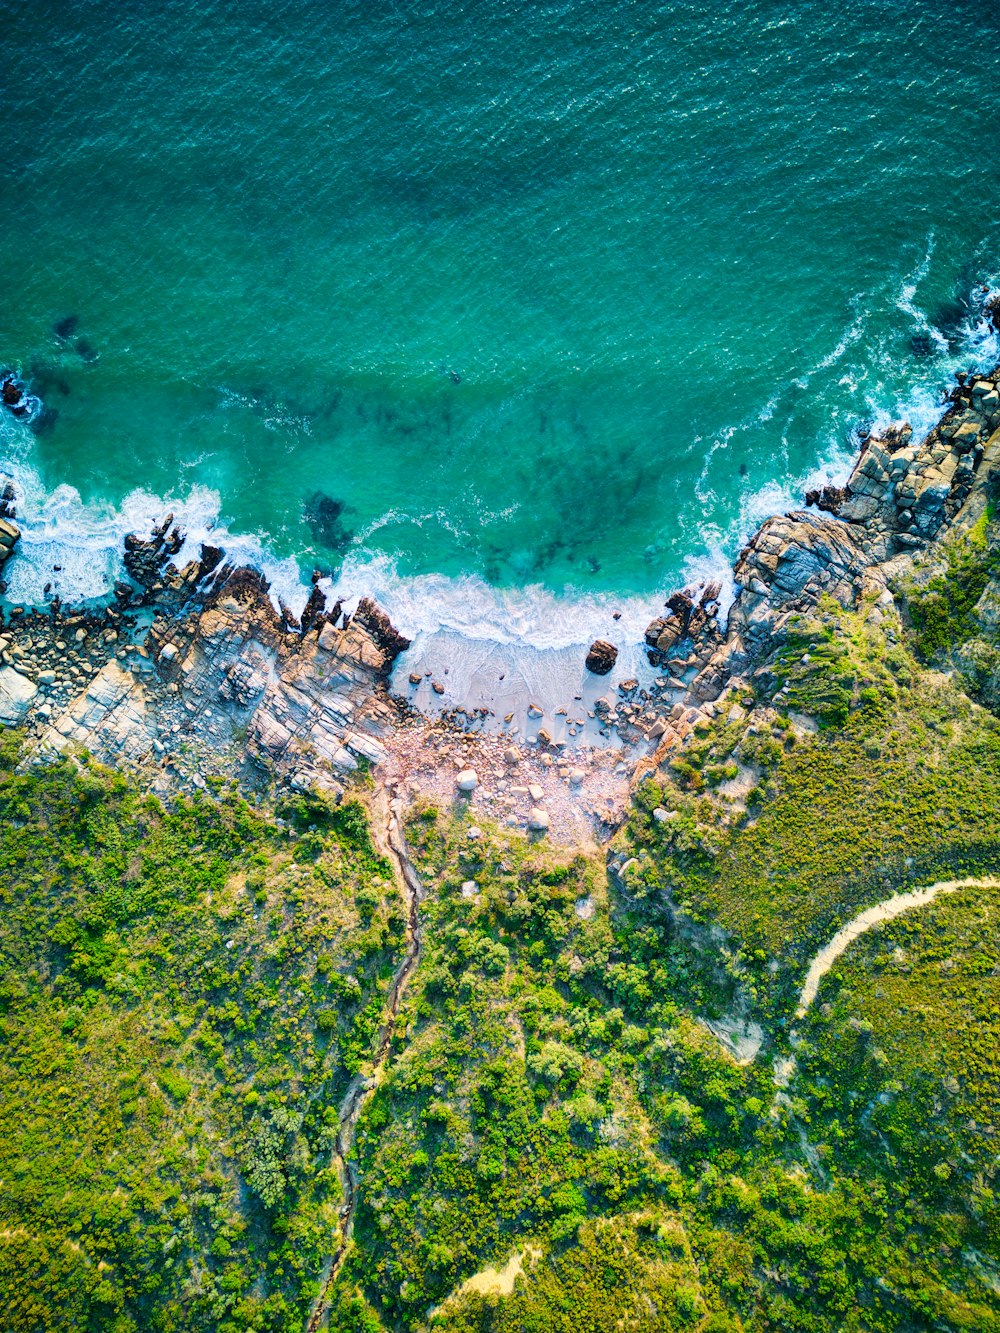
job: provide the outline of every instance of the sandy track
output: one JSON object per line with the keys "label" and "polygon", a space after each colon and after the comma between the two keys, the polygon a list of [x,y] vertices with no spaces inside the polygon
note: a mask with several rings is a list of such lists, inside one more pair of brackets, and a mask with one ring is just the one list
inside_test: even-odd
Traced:
{"label": "sandy track", "polygon": [[803,1018],[817,994],[821,980],[834,963],[857,938],[870,929],[915,908],[926,905],[941,894],[954,892],[961,889],[978,887],[989,888],[1000,887],[1000,880],[991,877],[943,881],[895,896],[866,909],[850,922],[839,930],[826,946],[818,952],[810,964],[796,1010],[796,1018]]}

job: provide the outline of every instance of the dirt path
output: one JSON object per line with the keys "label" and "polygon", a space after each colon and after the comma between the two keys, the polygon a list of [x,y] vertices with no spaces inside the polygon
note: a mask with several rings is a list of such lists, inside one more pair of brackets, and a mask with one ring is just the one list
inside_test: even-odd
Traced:
{"label": "dirt path", "polygon": [[925,905],[941,894],[950,893],[963,888],[983,887],[988,888],[1000,887],[1000,880],[990,877],[943,881],[903,894],[897,895],[867,909],[838,931],[828,944],[815,956],[810,965],[803,985],[795,1015],[799,1019],[803,1018],[817,994],[821,980],[833,964],[858,937],[873,927],[898,916],[909,910]]}
{"label": "dirt path", "polygon": [[422,887],[409,859],[397,816],[398,803],[389,801],[387,791],[381,790],[373,802],[373,837],[379,850],[390,862],[408,905],[407,947],[387,994],[382,1021],[368,1076],[360,1073],[352,1081],[341,1104],[333,1156],[344,1198],[337,1246],[320,1275],[322,1287],[306,1326],[306,1333],[316,1333],[326,1315],[330,1294],[350,1245],[358,1197],[359,1182],[351,1158],[353,1152],[357,1122],[363,1105],[376,1086],[389,1051],[403,994],[419,960],[422,924],[419,909]]}

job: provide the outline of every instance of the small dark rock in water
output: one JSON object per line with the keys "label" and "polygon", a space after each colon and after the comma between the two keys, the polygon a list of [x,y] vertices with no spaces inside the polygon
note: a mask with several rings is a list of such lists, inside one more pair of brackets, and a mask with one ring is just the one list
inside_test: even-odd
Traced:
{"label": "small dark rock in water", "polygon": [[70,314],[57,321],[54,327],[54,331],[57,337],[61,339],[69,339],[76,331],[79,325],[79,317],[74,314]]}
{"label": "small dark rock in water", "polygon": [[27,401],[23,386],[13,374],[8,374],[2,380],[2,403],[15,415],[23,415],[27,410]]}
{"label": "small dark rock in water", "polygon": [[98,354],[96,350],[86,338],[80,338],[75,345],[75,350],[84,362],[89,363],[95,362],[98,358]]}
{"label": "small dark rock in water", "polygon": [[617,661],[618,651],[616,647],[604,640],[599,639],[593,642],[587,654],[585,663],[587,670],[598,675],[606,675],[611,671]]}
{"label": "small dark rock in water", "polygon": [[739,474],[742,477],[746,477],[748,474],[748,469],[746,463],[740,463]]}
{"label": "small dark rock in water", "polygon": [[1000,292],[987,300],[984,307],[986,314],[995,330],[1000,333]]}

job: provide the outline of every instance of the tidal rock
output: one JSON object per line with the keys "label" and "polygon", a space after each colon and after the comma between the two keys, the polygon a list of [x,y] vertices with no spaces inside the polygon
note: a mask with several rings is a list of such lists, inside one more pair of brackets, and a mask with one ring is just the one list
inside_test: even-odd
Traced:
{"label": "tidal rock", "polygon": [[353,618],[368,634],[385,656],[387,669],[398,655],[410,647],[411,641],[396,630],[386,613],[370,598],[364,597],[359,603]]}
{"label": "tidal rock", "polygon": [[27,414],[29,403],[23,386],[13,374],[9,374],[4,377],[0,386],[0,397],[4,406],[15,416],[23,416]]}
{"label": "tidal rock", "polygon": [[610,643],[604,640],[599,639],[593,642],[587,654],[585,662],[586,669],[594,674],[601,675],[607,675],[613,668],[618,658],[618,649]]}
{"label": "tidal rock", "polygon": [[19,528],[6,517],[0,517],[0,565],[12,555],[14,546],[20,539],[21,534]]}

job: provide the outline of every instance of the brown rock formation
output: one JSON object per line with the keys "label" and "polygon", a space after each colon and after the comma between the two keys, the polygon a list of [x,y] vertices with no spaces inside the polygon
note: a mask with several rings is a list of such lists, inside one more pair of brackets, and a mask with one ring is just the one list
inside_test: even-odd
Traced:
{"label": "brown rock formation", "polygon": [[587,654],[585,661],[586,669],[596,675],[607,675],[613,668],[618,658],[618,649],[612,644],[604,640],[598,639],[593,642]]}

